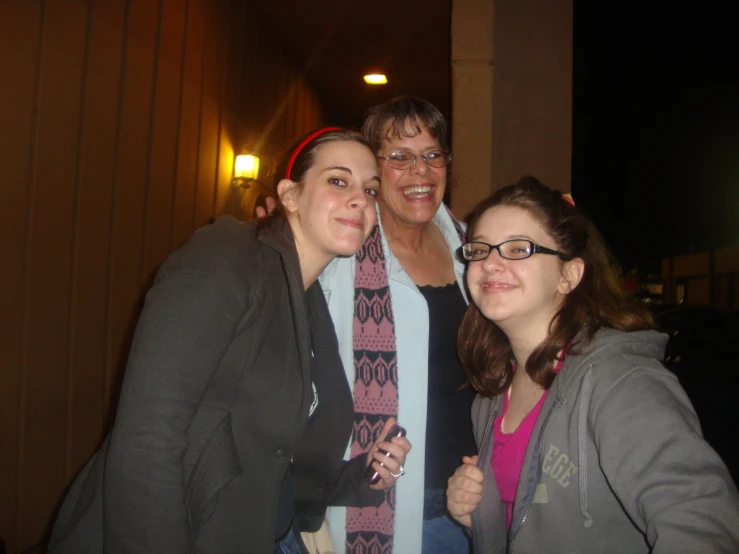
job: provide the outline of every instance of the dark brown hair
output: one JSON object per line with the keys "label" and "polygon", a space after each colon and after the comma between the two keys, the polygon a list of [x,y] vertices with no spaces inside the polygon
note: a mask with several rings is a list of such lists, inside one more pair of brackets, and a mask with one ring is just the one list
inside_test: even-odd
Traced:
{"label": "dark brown hair", "polygon": [[[626,331],[646,330],[654,327],[652,317],[646,309],[630,300],[619,286],[617,266],[605,247],[601,236],[589,218],[579,209],[564,200],[561,192],[545,186],[533,177],[524,177],[518,183],[502,188],[478,204],[468,218],[469,235],[474,236],[475,228],[481,216],[488,210],[497,206],[515,206],[526,210],[538,220],[563,254],[562,259],[581,258],[584,262],[584,273],[578,286],[564,297],[562,304],[550,323],[550,332],[546,340],[535,349],[527,360],[525,370],[534,381],[546,389],[550,387],[555,375],[553,365],[559,354],[569,347],[570,351],[591,340],[598,329],[605,327]],[[513,355],[508,338],[496,324],[484,317],[473,302],[468,307],[458,332],[458,350],[464,371],[471,385],[482,395],[501,394],[510,385],[513,375],[512,361]]]}
{"label": "dark brown hair", "polygon": [[[362,130],[369,142],[374,153],[378,153],[382,147],[383,142],[390,137],[399,137],[406,138],[416,136],[425,128],[433,138],[437,139],[443,151],[448,152],[449,150],[447,122],[438,108],[429,102],[418,97],[406,95],[395,98],[387,102],[372,107],[366,114]],[[384,128],[390,123],[389,129]]]}
{"label": "dark brown hair", "polygon": [[[341,129],[328,131],[319,135],[303,146],[293,162],[290,179],[298,184],[294,192],[299,195],[305,185],[304,181],[306,174],[315,164],[317,153],[320,147],[330,142],[356,142],[368,148],[374,154],[369,143],[363,134],[356,129]],[[312,131],[295,140],[283,153],[276,167],[274,175],[275,195],[277,185],[286,175],[286,169],[290,159],[298,146],[311,134],[316,131]],[[283,206],[278,200],[275,212],[285,215]]]}

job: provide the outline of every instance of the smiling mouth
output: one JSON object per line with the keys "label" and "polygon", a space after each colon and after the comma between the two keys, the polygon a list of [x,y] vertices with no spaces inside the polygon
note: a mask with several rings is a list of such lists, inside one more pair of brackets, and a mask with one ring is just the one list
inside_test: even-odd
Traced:
{"label": "smiling mouth", "polygon": [[433,189],[432,185],[419,185],[415,186],[411,186],[405,187],[402,190],[403,195],[408,198],[415,199],[424,198],[430,195],[430,194]]}
{"label": "smiling mouth", "polygon": [[336,221],[345,226],[361,230],[364,230],[364,225],[362,221],[358,219],[354,219],[338,218]]}
{"label": "smiling mouth", "polygon": [[515,289],[515,285],[510,284],[501,282],[486,282],[481,285],[481,289],[486,292],[503,292]]}

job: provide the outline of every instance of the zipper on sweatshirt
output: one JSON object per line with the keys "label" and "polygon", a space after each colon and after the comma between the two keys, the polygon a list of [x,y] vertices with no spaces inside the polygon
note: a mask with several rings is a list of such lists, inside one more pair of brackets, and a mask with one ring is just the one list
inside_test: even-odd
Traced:
{"label": "zipper on sweatshirt", "polygon": [[[493,423],[497,415],[497,410],[493,410],[491,415],[488,418],[487,424],[480,444],[484,446],[487,442],[489,434],[492,430]],[[478,544],[482,533],[474,533],[477,510],[472,513],[472,530],[474,547],[475,551],[482,550],[482,545]],[[485,458],[481,454],[478,458],[477,467],[484,472],[483,467]]]}
{"label": "zipper on sweatshirt", "polygon": [[[545,419],[540,430],[537,448],[538,453],[537,468],[537,476],[534,489],[534,491],[541,478],[543,447],[543,439],[546,428],[550,420],[562,406],[562,402],[558,400]],[[508,552],[513,554],[513,547],[516,539],[527,518],[529,512],[533,501],[533,495],[532,495],[527,505],[522,519],[517,528],[515,533],[511,539],[509,545]]]}

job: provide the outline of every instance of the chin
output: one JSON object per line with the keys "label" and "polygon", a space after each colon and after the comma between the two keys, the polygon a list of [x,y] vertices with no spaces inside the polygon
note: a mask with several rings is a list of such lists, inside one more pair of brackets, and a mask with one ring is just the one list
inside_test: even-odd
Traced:
{"label": "chin", "polygon": [[361,248],[364,243],[364,240],[359,241],[347,242],[337,246],[334,250],[335,254],[342,257],[348,257],[354,255]]}

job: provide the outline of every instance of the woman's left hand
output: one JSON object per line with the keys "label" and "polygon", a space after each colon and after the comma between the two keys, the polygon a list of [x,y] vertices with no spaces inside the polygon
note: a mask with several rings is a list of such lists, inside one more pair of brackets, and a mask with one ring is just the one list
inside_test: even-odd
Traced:
{"label": "woman's left hand", "polygon": [[[395,485],[396,480],[402,476],[405,471],[403,467],[405,463],[407,454],[411,450],[412,446],[406,437],[394,437],[387,441],[385,439],[388,433],[396,423],[396,418],[389,418],[385,424],[377,442],[372,445],[367,455],[374,470],[378,472],[380,476],[380,480],[369,488],[376,490],[385,490],[390,488]],[[379,465],[381,461],[383,465]],[[386,453],[390,454],[388,457]]]}

